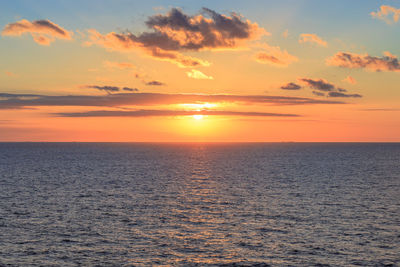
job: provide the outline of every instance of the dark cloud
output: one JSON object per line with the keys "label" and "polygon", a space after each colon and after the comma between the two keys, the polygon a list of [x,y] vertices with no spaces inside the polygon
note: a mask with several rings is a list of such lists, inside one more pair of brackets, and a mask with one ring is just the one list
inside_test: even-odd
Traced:
{"label": "dark cloud", "polygon": [[4,93],[0,93],[0,98],[26,98],[35,97],[39,97],[42,95],[34,94],[16,94]]}
{"label": "dark cloud", "polygon": [[301,78],[300,78],[299,81],[300,81],[304,83],[311,88],[317,90],[329,92],[329,91],[333,91],[335,90],[335,86],[332,84],[322,79]]}
{"label": "dark cloud", "polygon": [[397,57],[388,52],[385,52],[383,57],[379,57],[371,56],[367,54],[363,55],[356,54],[343,52],[339,52],[332,57],[327,59],[327,64],[329,65],[342,67],[347,68],[359,68],[377,72],[383,71],[387,71],[400,72],[400,65],[399,61]]}
{"label": "dark cloud", "polygon": [[363,95],[355,94],[347,94],[339,92],[329,92],[328,95],[330,97],[338,97],[355,98],[361,98],[362,96]]}
{"label": "dark cloud", "polygon": [[228,116],[238,116],[271,117],[300,117],[296,114],[268,113],[262,112],[247,112],[225,111],[213,111],[209,110],[195,111],[171,110],[145,110],[123,111],[118,111],[100,110],[98,111],[93,111],[73,113],[54,113],[53,115],[64,117],[139,117],[162,116],[188,116],[195,115]]}
{"label": "dark cloud", "polygon": [[122,90],[132,92],[137,92],[140,90],[136,88],[123,87]]}
{"label": "dark cloud", "polygon": [[134,88],[125,87],[121,88],[116,86],[106,86],[90,85],[86,85],[88,86],[83,86],[84,88],[95,89],[102,91],[104,91],[110,94],[113,92],[119,92],[123,90],[124,91],[134,92],[138,92],[139,90],[140,89]]}
{"label": "dark cloud", "polygon": [[313,89],[312,93],[317,96],[325,96],[325,93],[318,91],[314,91]]}
{"label": "dark cloud", "polygon": [[0,109],[14,108],[19,107],[52,106],[80,106],[107,107],[138,106],[166,105],[175,104],[202,103],[227,103],[250,104],[275,105],[303,105],[326,104],[344,104],[344,102],[338,101],[317,99],[302,97],[274,96],[254,95],[218,95],[196,94],[173,94],[151,93],[113,93],[115,94],[101,95],[62,95],[58,96],[42,95],[34,95],[16,94],[3,94],[3,99],[0,99]]}
{"label": "dark cloud", "polygon": [[92,85],[88,85],[86,86],[85,87],[85,88],[94,89],[101,90],[99,91],[104,91],[108,93],[115,92],[119,92],[120,90],[120,88],[116,86],[102,86]]}
{"label": "dark cloud", "polygon": [[206,8],[202,9],[202,15],[189,16],[185,14],[180,10],[176,8],[172,8],[166,15],[157,15],[149,17],[145,24],[154,31],[150,32],[145,32],[137,36],[130,35],[131,39],[147,47],[157,47],[166,50],[194,50],[220,48],[228,48],[235,47],[238,40],[244,40],[251,39],[261,31],[257,24],[244,20],[237,13],[231,13],[231,16],[222,15],[210,9]]}
{"label": "dark cloud", "polygon": [[162,86],[166,84],[159,81],[153,80],[155,81],[146,82],[146,85],[153,86]]}
{"label": "dark cloud", "polygon": [[256,24],[244,19],[236,13],[231,13],[230,16],[220,14],[210,9],[206,8],[202,8],[202,14],[191,16],[187,15],[177,8],[173,8],[165,15],[161,14],[149,17],[145,24],[150,30],[137,35],[130,32],[120,33],[113,32],[103,35],[92,29],[89,32],[89,44],[96,44],[111,49],[117,50],[142,49],[149,55],[155,58],[172,62],[182,67],[206,66],[210,63],[198,59],[182,55],[177,51],[190,51],[224,49],[233,49],[239,46],[240,42],[256,39],[263,34],[267,34],[267,32]]}
{"label": "dark cloud", "polygon": [[[352,97],[356,98],[358,97],[362,97],[361,95],[357,94],[346,94],[344,93],[348,91],[346,89],[339,87],[323,79],[302,78],[298,78],[299,82],[304,84],[304,85],[313,89],[312,93],[317,96],[340,97],[348,97],[346,98]],[[281,89],[290,90],[297,90],[301,88],[301,86],[295,83],[292,82],[287,84],[280,87]],[[329,94],[326,95],[325,92]]]}
{"label": "dark cloud", "polygon": [[301,86],[295,83],[291,82],[289,83],[288,83],[284,85],[281,86],[280,89],[289,90],[298,90],[302,88]]}

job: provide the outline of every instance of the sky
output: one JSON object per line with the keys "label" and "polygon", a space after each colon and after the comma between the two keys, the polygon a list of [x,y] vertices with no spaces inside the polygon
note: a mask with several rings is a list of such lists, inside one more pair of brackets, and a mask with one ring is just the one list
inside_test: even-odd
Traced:
{"label": "sky", "polygon": [[400,0],[355,0],[321,1],[317,0],[243,1],[207,1],[57,0],[17,0],[0,2],[0,141],[81,142],[389,142],[400,142]]}

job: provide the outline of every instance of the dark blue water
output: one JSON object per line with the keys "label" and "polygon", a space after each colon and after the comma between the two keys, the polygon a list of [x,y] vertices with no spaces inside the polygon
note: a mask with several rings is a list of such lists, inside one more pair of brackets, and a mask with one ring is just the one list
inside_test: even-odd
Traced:
{"label": "dark blue water", "polygon": [[400,266],[400,144],[186,144],[28,143],[1,143],[0,148],[0,266],[221,266]]}

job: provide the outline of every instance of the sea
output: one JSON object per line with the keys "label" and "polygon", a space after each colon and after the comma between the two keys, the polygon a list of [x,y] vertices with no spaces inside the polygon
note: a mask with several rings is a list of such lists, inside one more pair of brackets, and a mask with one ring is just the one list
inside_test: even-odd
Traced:
{"label": "sea", "polygon": [[0,266],[400,266],[400,143],[0,143]]}

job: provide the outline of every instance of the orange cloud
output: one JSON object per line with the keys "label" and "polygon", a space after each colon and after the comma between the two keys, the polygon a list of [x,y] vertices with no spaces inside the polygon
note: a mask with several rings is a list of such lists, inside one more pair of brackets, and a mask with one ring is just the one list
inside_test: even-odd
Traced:
{"label": "orange cloud", "polygon": [[142,43],[134,41],[133,34],[120,34],[113,32],[103,35],[93,29],[88,30],[89,36],[89,41],[86,42],[85,45],[90,46],[94,44],[101,46],[110,50],[119,51],[124,51],[126,52],[138,50],[143,52],[147,55],[151,57],[159,60],[166,61],[173,63],[181,67],[188,67],[209,66],[210,64],[209,62],[196,58],[184,55],[178,52],[174,51],[166,51],[161,49],[157,47],[145,47]]}
{"label": "orange cloud", "polygon": [[292,63],[298,61],[297,57],[290,54],[285,50],[281,51],[280,47],[275,47],[264,44],[263,47],[264,47],[264,51],[257,53],[255,56],[256,61],[260,63],[273,65],[274,66],[282,67],[286,67]]}
{"label": "orange cloud", "polygon": [[339,52],[332,57],[327,59],[326,63],[329,65],[342,67],[347,68],[360,68],[372,71],[378,72],[383,71],[387,71],[400,72],[400,64],[397,57],[388,52],[384,52],[384,57],[379,57],[371,56],[367,54],[362,55],[345,52]]}
{"label": "orange cloud", "polygon": [[351,84],[355,84],[358,82],[351,76],[347,76],[346,78],[341,81],[343,81]]}
{"label": "orange cloud", "polygon": [[189,67],[208,66],[211,64],[206,61],[181,54],[181,51],[189,51],[210,50],[239,49],[244,42],[257,39],[261,36],[268,34],[264,29],[234,13],[229,16],[223,15],[206,8],[202,8],[203,15],[188,16],[178,9],[174,8],[165,15],[157,15],[149,17],[146,23],[150,30],[137,35],[130,33],[117,33],[113,32],[103,35],[93,29],[89,30],[89,40],[86,45],[96,44],[112,50],[125,51],[135,50],[139,49],[154,58],[171,62],[181,67]]}
{"label": "orange cloud", "polygon": [[327,46],[327,42],[323,40],[318,36],[315,34],[300,34],[299,43],[313,43],[322,46],[326,47]]}
{"label": "orange cloud", "polygon": [[150,17],[145,24],[154,31],[152,32],[147,32],[135,37],[147,46],[155,46],[165,50],[211,50],[216,49],[220,50],[225,48],[229,49],[238,47],[242,41],[247,41],[257,39],[261,36],[268,33],[256,23],[244,19],[239,15],[232,12],[230,16],[220,14],[208,8],[203,8],[202,12],[205,16],[201,15],[189,16],[185,14],[179,9],[173,8],[167,15],[157,15]]}
{"label": "orange cloud", "polygon": [[286,39],[287,38],[289,34],[289,30],[287,29],[281,34],[282,36],[282,37]]}
{"label": "orange cloud", "polygon": [[380,19],[384,21],[388,24],[390,24],[398,22],[400,18],[400,9],[397,9],[391,6],[386,5],[382,5],[381,7],[380,5],[380,10],[376,12],[371,12],[370,14],[372,17]]}
{"label": "orange cloud", "polygon": [[188,77],[195,79],[208,79],[210,80],[215,79],[211,76],[208,76],[200,71],[192,69],[190,72],[186,72]]}
{"label": "orange cloud", "polygon": [[8,24],[5,27],[2,32],[2,36],[20,36],[23,34],[27,33],[31,35],[36,43],[47,46],[56,39],[70,40],[73,33],[68,31],[64,29],[60,26],[48,20],[38,20],[31,22],[24,19],[17,22]]}
{"label": "orange cloud", "polygon": [[110,68],[115,68],[123,70],[124,69],[136,69],[136,66],[128,62],[118,62],[104,61],[103,64],[105,67]]}
{"label": "orange cloud", "polygon": [[18,76],[14,73],[9,71],[5,71],[5,74],[9,77],[16,77]]}

